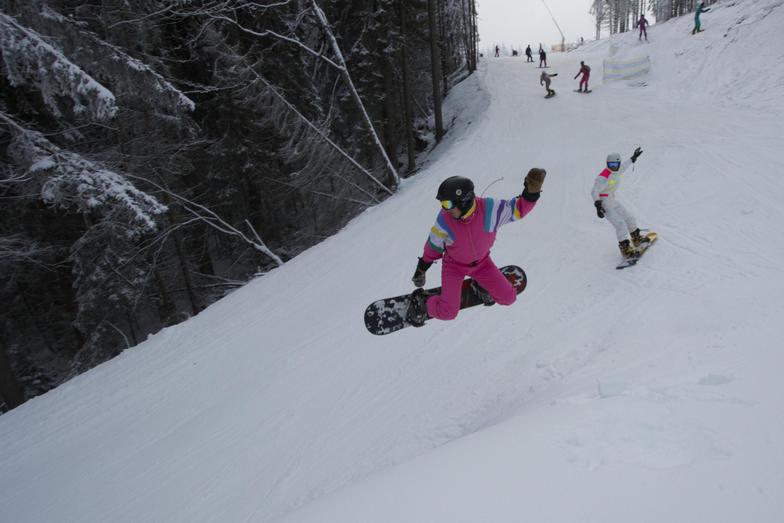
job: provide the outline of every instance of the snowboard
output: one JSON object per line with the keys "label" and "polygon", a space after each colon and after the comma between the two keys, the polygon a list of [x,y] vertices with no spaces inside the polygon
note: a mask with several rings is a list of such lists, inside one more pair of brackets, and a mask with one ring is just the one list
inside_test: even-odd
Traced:
{"label": "snowboard", "polygon": [[[372,303],[366,308],[364,316],[365,325],[369,332],[376,335],[386,335],[412,325],[406,320],[406,313],[409,305],[410,293],[394,297],[378,300]],[[527,278],[523,269],[517,266],[511,265],[500,268],[505,277],[510,281],[518,294],[523,292],[527,284]],[[479,295],[475,292],[471,284],[473,280],[466,277],[462,285],[460,310],[484,304]],[[441,287],[424,290],[427,298],[441,293]]]}
{"label": "snowboard", "polygon": [[575,90],[573,91],[579,93],[583,94],[587,94],[592,92],[592,90],[583,91]]}
{"label": "snowboard", "polygon": [[556,94],[554,91],[553,94],[548,94],[543,98],[548,99],[554,97]]}
{"label": "snowboard", "polygon": [[645,252],[654,244],[658,237],[657,232],[647,232],[644,236],[650,239],[649,243],[644,243],[640,246],[636,248],[638,255],[634,258],[628,258],[624,260],[615,268],[619,270],[627,268],[636,265]]}

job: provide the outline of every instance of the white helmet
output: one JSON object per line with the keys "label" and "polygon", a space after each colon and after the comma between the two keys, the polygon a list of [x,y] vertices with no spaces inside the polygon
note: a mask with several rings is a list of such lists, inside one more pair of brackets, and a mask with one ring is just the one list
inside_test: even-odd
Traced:
{"label": "white helmet", "polygon": [[606,163],[614,162],[621,162],[621,155],[618,153],[611,153],[607,155]]}

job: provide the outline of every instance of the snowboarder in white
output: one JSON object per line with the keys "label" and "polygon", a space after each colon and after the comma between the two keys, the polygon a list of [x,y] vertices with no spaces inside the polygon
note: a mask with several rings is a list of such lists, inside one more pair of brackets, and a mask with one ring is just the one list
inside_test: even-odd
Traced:
{"label": "snowboarder in white", "polygon": [[[628,168],[630,164],[634,163],[643,152],[638,146],[629,160],[622,161],[619,153],[611,153],[607,155],[607,167],[598,174],[593,187],[592,194],[598,218],[605,218],[615,227],[620,250],[624,258],[635,258],[638,254],[635,247],[650,241],[647,237],[641,235],[634,216],[619,202],[615,198],[615,193],[620,183],[623,174]],[[631,236],[631,245],[627,236]]]}

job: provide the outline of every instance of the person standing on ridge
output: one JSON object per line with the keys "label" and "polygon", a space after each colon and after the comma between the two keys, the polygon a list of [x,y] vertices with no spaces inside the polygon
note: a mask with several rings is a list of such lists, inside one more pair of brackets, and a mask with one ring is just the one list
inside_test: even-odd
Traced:
{"label": "person standing on ridge", "polygon": [[500,55],[500,48],[497,44],[495,47],[495,57],[499,57]]}
{"label": "person standing on ridge", "polygon": [[637,24],[639,28],[639,40],[641,41],[644,35],[646,43],[648,41],[647,32],[647,27],[649,24],[644,14],[641,14]]}
{"label": "person standing on ridge", "polygon": [[590,74],[590,67],[582,61],[580,63],[581,67],[577,74],[574,78],[575,79],[582,74],[583,75],[580,82],[578,92],[583,92],[583,85],[585,85],[585,93],[589,92],[588,86]]}
{"label": "person standing on ridge", "polygon": [[[534,208],[539,197],[546,173],[545,169],[533,168],[525,176],[522,194],[507,200],[475,197],[473,181],[465,177],[453,176],[443,181],[438,189],[436,197],[441,206],[435,224],[431,229],[412,279],[416,289],[411,296],[411,302],[407,314],[407,321],[415,326],[422,326],[429,317],[444,320],[452,320],[457,316],[460,306],[462,284],[466,276],[471,277],[478,285],[474,288],[486,304],[510,305],[516,301],[516,291],[490,257],[490,250],[495,240],[498,229],[505,224],[522,219]],[[441,274],[441,294],[427,297],[423,288],[426,281],[426,272],[434,262],[443,259]]]}
{"label": "person standing on ridge", "polygon": [[[637,226],[635,217],[619,202],[615,198],[615,192],[618,188],[623,174],[631,164],[635,163],[643,151],[638,146],[630,158],[622,162],[620,154],[616,153],[607,154],[606,168],[602,170],[596,178],[592,191],[592,196],[598,217],[607,219],[615,228],[620,250],[623,258],[635,258],[638,254],[634,247],[650,241],[647,237],[641,235],[640,230]],[[631,235],[631,243],[628,239]]]}
{"label": "person standing on ridge", "polygon": [[705,7],[705,1],[700,2],[695,11],[694,22],[695,25],[691,35],[693,35],[697,33],[702,32],[701,28],[700,15],[705,12],[707,12],[711,9]]}

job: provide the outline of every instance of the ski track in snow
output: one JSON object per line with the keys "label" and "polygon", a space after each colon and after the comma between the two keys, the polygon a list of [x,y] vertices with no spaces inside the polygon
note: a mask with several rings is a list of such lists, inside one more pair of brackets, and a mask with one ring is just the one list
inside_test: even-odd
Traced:
{"label": "ski track in snow", "polygon": [[[161,331],[135,349],[0,417],[0,512],[7,521],[503,521],[778,521],[784,517],[784,470],[780,339],[782,335],[784,243],[776,232],[784,219],[782,54],[774,42],[784,21],[781,0],[721,2],[702,18],[706,32],[690,37],[690,15],[649,29],[650,45],[639,45],[634,32],[619,36],[624,52],[650,52],[654,68],[645,82],[601,83],[601,63],[609,43],[590,43],[579,52],[550,55],[556,98],[544,100],[537,67],[519,58],[491,59],[449,95],[446,119],[455,125],[415,178],[405,180],[398,194],[352,221],[342,232],[241,289],[184,324]],[[549,171],[539,205],[526,219],[502,228],[492,254],[497,264],[519,263],[529,276],[528,287],[513,306],[468,309],[455,319],[376,338],[365,331],[361,315],[369,302],[410,289],[410,277],[438,208],[433,196],[440,181],[454,173],[472,177],[479,193],[503,198],[519,194],[525,172],[536,165]],[[628,155],[639,144],[645,152],[618,192],[642,226],[659,232],[659,240],[634,269],[615,271],[619,257],[613,227],[595,217],[589,190],[609,151]],[[572,93],[580,59],[593,66],[590,96]],[[439,264],[428,272],[428,286],[438,282]]]}

